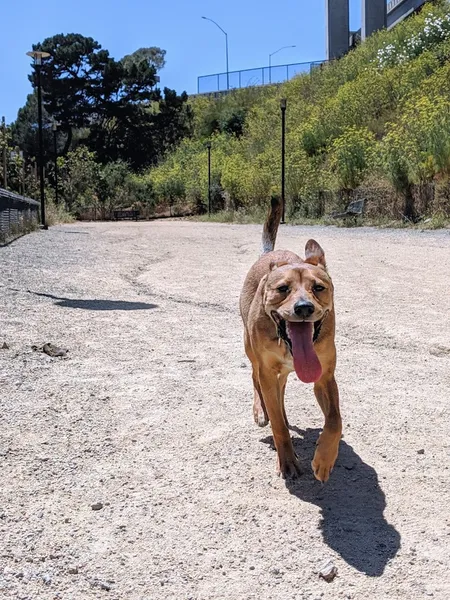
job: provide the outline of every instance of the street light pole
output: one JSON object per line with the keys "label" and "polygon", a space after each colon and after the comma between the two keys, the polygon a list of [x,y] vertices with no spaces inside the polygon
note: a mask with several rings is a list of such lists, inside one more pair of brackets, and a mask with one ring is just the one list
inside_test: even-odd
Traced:
{"label": "street light pole", "polygon": [[212,215],[211,214],[211,142],[206,142],[206,146],[208,153],[208,216]]}
{"label": "street light pole", "polygon": [[42,112],[42,100],[41,77],[41,73],[42,59],[50,57],[50,53],[39,51],[32,51],[25,53],[34,59],[34,65],[36,70],[37,76],[38,102],[38,125],[39,147],[39,168],[40,190],[41,218],[41,224],[44,230],[48,229],[45,213],[45,198],[44,175],[44,164],[43,141]]}
{"label": "street light pole", "polygon": [[229,63],[228,44],[228,37],[227,33],[225,33],[226,45],[226,66],[227,86],[227,90],[229,90]]}
{"label": "street light pole", "polygon": [[57,206],[59,202],[58,195],[58,177],[57,154],[57,136],[58,124],[55,120],[52,125],[53,136],[54,150],[54,167],[55,189],[55,203]]}
{"label": "street light pole", "polygon": [[227,86],[227,90],[229,90],[229,65],[228,44],[228,35],[220,25],[213,20],[204,16],[200,17],[205,20],[209,21],[216,25],[222,32],[225,36],[226,46],[226,66]]}
{"label": "street light pole", "polygon": [[285,222],[285,139],[286,111],[287,101],[284,97],[280,101],[280,105],[282,121],[282,129],[281,152],[281,186],[282,208],[282,214],[281,223],[284,224]]}
{"label": "street light pole", "polygon": [[282,50],[289,48],[295,48],[296,46],[297,45],[292,45],[290,46],[285,46],[281,48],[270,54],[269,55],[269,85],[271,82],[271,62],[272,56],[276,54]]}
{"label": "street light pole", "polygon": [[3,185],[4,189],[7,189],[7,156],[6,127],[6,123],[5,118],[6,117],[2,116],[2,120],[3,148],[2,155],[3,153]]}

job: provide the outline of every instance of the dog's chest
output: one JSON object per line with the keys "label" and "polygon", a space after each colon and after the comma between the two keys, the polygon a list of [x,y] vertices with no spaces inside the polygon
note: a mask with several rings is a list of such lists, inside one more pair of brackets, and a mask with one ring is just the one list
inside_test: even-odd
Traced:
{"label": "dog's chest", "polygon": [[279,356],[280,360],[282,366],[284,371],[290,372],[294,371],[293,357],[290,350],[286,344],[283,340],[279,339],[278,341],[281,351]]}

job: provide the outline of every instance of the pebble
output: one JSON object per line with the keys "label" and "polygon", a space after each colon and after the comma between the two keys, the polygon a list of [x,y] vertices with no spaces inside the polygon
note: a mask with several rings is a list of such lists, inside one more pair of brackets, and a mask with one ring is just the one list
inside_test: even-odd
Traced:
{"label": "pebble", "polygon": [[111,583],[106,581],[103,581],[95,579],[96,580],[91,581],[92,588],[93,587],[97,587],[106,591],[110,591],[112,587]]}
{"label": "pebble", "polygon": [[96,502],[91,505],[92,510],[97,511],[101,510],[103,507],[103,503],[100,502]]}
{"label": "pebble", "polygon": [[325,581],[330,582],[334,579],[337,574],[337,568],[331,559],[324,562],[321,566],[319,570],[319,577],[323,578]]}

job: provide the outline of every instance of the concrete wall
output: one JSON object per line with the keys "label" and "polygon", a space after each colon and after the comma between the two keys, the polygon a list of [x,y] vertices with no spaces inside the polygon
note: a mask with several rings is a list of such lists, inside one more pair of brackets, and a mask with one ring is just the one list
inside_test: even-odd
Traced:
{"label": "concrete wall", "polygon": [[326,0],[326,55],[328,60],[338,58],[348,52],[349,46],[349,0]]}

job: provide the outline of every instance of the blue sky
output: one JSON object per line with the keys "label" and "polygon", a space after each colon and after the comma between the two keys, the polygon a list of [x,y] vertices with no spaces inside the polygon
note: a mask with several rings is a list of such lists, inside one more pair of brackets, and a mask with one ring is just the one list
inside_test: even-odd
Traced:
{"label": "blue sky", "polygon": [[[75,3],[52,0],[37,3],[30,0],[20,2],[5,2],[2,7],[2,51],[0,55],[0,115],[5,115],[7,122],[13,121],[31,89],[27,76],[30,71],[30,60],[25,54],[32,44],[58,33],[80,33],[94,38],[117,59],[141,47],[158,46],[167,50],[167,65],[161,73],[161,85],[192,93],[196,92],[197,76],[225,71],[225,55],[224,36],[214,25],[201,19],[202,15],[212,18],[228,32],[229,44],[230,71],[268,65],[268,54],[285,45],[296,45],[296,48],[285,50],[273,57],[273,65],[323,59],[325,52],[324,0],[286,0],[279,2],[264,0],[129,0],[123,3],[116,0],[79,0]],[[351,0],[351,28],[359,28],[360,0]]]}

